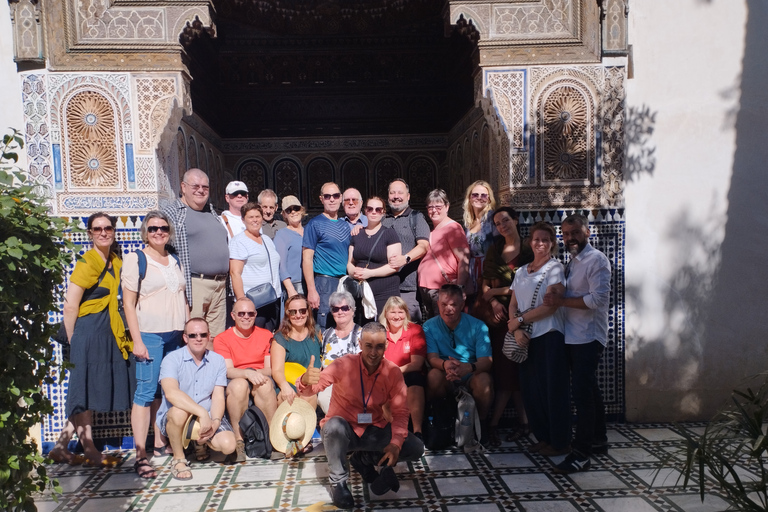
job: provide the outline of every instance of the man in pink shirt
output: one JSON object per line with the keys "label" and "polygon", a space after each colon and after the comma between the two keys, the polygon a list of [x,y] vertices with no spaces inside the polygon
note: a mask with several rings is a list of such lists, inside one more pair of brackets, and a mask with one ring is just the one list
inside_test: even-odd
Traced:
{"label": "man in pink shirt", "polygon": [[271,331],[255,326],[256,308],[249,298],[240,298],[234,305],[231,315],[235,322],[235,326],[228,329],[214,339],[214,351],[222,356],[226,362],[228,383],[226,390],[226,405],[236,439],[236,462],[242,462],[246,460],[245,446],[239,426],[239,422],[248,406],[248,399],[251,395],[255,404],[270,422],[277,407],[274,383],[271,377],[270,350]]}
{"label": "man in pink shirt", "polygon": [[[407,430],[409,415],[406,396],[407,392],[401,371],[395,363],[384,359],[387,343],[386,330],[381,324],[372,322],[363,327],[360,341],[361,353],[343,356],[322,371],[310,364],[310,368],[297,382],[298,394],[305,396],[313,395],[333,384],[333,392],[327,416],[321,421],[322,435],[328,460],[333,504],[342,509],[354,508],[354,499],[346,484],[349,474],[346,458],[348,452],[354,452],[349,460],[375,494],[380,495],[392,490],[397,492],[400,486],[393,469],[398,461],[415,461],[423,454],[424,446],[421,440]],[[382,408],[388,402],[392,417],[391,424],[385,418]],[[375,470],[376,465],[383,466],[380,472]]]}

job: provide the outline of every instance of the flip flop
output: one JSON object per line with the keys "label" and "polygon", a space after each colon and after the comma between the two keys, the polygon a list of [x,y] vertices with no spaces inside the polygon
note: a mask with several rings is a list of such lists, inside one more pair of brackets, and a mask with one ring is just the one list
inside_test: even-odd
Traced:
{"label": "flip flop", "polygon": [[55,463],[65,463],[71,466],[77,466],[83,464],[85,461],[85,456],[82,454],[69,454],[69,456],[64,456],[55,454],[53,450],[47,456]]}
{"label": "flip flop", "polygon": [[143,479],[152,479],[157,477],[157,474],[155,470],[149,462],[147,458],[143,457],[135,462],[133,467],[138,476]]}
{"label": "flip flop", "polygon": [[[171,473],[173,478],[177,480],[183,481],[187,481],[193,478],[192,474],[191,469],[186,459],[172,459],[171,464]],[[189,472],[191,476],[187,477],[179,477],[178,475],[183,472]],[[177,468],[180,464],[183,465],[181,469]]]}

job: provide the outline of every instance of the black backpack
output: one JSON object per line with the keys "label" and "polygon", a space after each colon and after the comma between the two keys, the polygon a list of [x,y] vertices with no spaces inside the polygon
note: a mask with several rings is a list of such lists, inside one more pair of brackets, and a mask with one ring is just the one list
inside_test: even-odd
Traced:
{"label": "black backpack", "polygon": [[424,445],[430,450],[440,450],[448,448],[454,445],[455,439],[456,401],[450,395],[446,397],[429,401],[427,405],[423,426]]}
{"label": "black backpack", "polygon": [[244,413],[239,422],[239,426],[244,440],[247,457],[256,458],[270,459],[273,451],[269,436],[269,427],[266,418],[260,409],[255,405],[251,405]]}

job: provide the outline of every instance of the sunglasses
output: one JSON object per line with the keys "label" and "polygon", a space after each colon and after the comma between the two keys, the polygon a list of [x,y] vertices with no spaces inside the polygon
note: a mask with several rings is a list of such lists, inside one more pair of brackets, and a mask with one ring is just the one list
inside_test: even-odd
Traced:
{"label": "sunglasses", "polygon": [[245,317],[252,318],[256,317],[257,313],[254,311],[238,311],[240,312],[236,312],[237,316],[242,318]]}
{"label": "sunglasses", "polygon": [[487,200],[489,197],[490,196],[486,193],[471,193],[471,198],[474,199],[480,199]]}
{"label": "sunglasses", "polygon": [[185,335],[190,339],[195,339],[199,338],[202,339],[206,339],[209,337],[209,333],[190,333]]}
{"label": "sunglasses", "polygon": [[93,227],[89,230],[93,233],[99,234],[103,232],[108,234],[109,233],[113,233],[115,230],[115,228],[111,226],[106,226],[102,227]]}
{"label": "sunglasses", "polygon": [[164,233],[169,233],[170,231],[170,226],[168,225],[164,225],[162,226],[149,226],[147,229],[148,233],[156,233],[158,230]]}
{"label": "sunglasses", "polygon": [[347,202],[349,202],[355,204],[359,203],[360,201],[359,199],[355,198],[347,198],[342,201]]}
{"label": "sunglasses", "polygon": [[366,213],[372,213],[374,212],[378,214],[383,214],[384,210],[384,208],[382,207],[369,207],[371,206],[366,207]]}
{"label": "sunglasses", "polygon": [[351,310],[350,306],[348,305],[345,305],[341,306],[333,306],[331,307],[331,311],[332,313],[336,313],[340,311],[345,312],[347,312]]}
{"label": "sunglasses", "polygon": [[332,199],[337,200],[341,198],[341,193],[335,193],[333,194],[324,194],[322,195],[323,199],[327,201]]}
{"label": "sunglasses", "polygon": [[242,196],[246,198],[248,198],[248,193],[249,192],[240,190],[241,191],[235,191],[234,193],[230,194],[229,194],[231,198]]}
{"label": "sunglasses", "polygon": [[190,184],[185,182],[181,182],[188,186],[192,188],[193,191],[196,191],[201,190],[207,192],[210,190],[210,187],[207,185]]}
{"label": "sunglasses", "polygon": [[296,205],[288,207],[284,210],[287,214],[291,214],[300,211],[302,207],[300,206],[294,206]]}
{"label": "sunglasses", "polygon": [[306,315],[309,309],[305,308],[300,308],[298,309],[291,309],[287,310],[288,316]]}

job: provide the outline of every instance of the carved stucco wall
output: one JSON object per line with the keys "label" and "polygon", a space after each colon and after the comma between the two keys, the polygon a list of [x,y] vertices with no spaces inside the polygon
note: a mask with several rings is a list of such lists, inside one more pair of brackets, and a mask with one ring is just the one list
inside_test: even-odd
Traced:
{"label": "carved stucco wall", "polygon": [[[486,173],[495,177],[500,197],[505,203],[524,208],[537,208],[543,206],[568,207],[614,207],[623,205],[624,85],[625,72],[623,67],[587,66],[548,66],[523,68],[491,68],[483,70],[483,96],[478,101],[493,134],[500,140],[505,138],[510,150],[499,153],[498,168]],[[502,148],[499,143],[491,147]]]}

